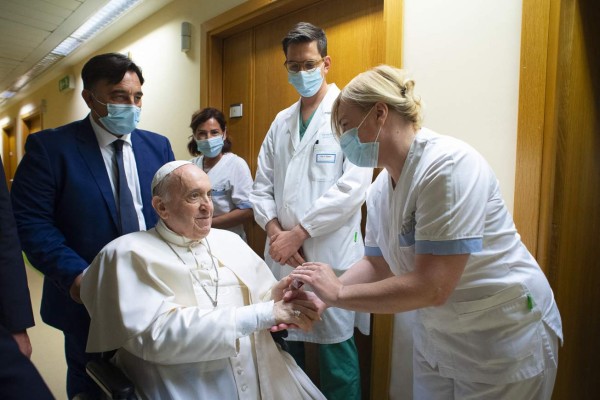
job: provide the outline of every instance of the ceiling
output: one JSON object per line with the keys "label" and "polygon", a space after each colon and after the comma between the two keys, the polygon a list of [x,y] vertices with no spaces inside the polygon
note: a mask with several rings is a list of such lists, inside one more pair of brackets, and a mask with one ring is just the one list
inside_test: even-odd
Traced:
{"label": "ceiling", "polygon": [[[92,15],[106,4],[109,0],[0,0],[0,92],[11,88],[20,77],[26,73],[80,26]],[[142,0],[142,2],[80,47],[52,66],[49,70],[75,64],[120,35],[173,0]]]}

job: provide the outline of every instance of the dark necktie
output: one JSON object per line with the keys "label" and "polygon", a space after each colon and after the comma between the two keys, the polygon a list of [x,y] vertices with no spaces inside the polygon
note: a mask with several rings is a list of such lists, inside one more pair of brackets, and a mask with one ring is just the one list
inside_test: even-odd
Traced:
{"label": "dark necktie", "polygon": [[123,153],[123,147],[124,141],[119,139],[113,142],[116,157],[118,173],[117,191],[118,199],[120,221],[121,235],[137,231],[139,231],[139,223],[131,192],[129,188],[124,168]]}

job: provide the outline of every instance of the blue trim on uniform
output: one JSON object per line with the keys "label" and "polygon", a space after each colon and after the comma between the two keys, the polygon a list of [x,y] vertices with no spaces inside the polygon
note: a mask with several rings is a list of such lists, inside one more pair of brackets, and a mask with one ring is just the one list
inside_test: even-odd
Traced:
{"label": "blue trim on uniform", "polygon": [[381,249],[378,247],[374,247],[366,246],[364,247],[365,251],[364,255],[367,256],[383,256]]}
{"label": "blue trim on uniform", "polygon": [[462,254],[468,254],[480,252],[483,246],[483,238],[467,238],[466,239],[462,239],[442,241],[417,240],[415,246],[415,254],[421,254],[447,255]]}
{"label": "blue trim on uniform", "polygon": [[241,209],[251,209],[253,208],[252,203],[248,201],[243,201],[245,202],[241,202],[237,204],[236,203],[236,208]]}
{"label": "blue trim on uniform", "polygon": [[212,189],[211,192],[211,196],[216,197],[218,197],[223,196],[227,194],[227,190],[218,190]]}
{"label": "blue trim on uniform", "polygon": [[405,234],[399,234],[398,237],[399,241],[399,245],[402,247],[406,247],[413,246],[415,243],[415,232],[413,229],[412,231]]}

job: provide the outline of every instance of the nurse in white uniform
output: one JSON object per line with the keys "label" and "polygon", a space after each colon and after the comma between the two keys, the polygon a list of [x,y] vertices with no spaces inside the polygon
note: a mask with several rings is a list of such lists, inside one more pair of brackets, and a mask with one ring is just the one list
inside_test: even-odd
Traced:
{"label": "nurse in white uniform", "polygon": [[243,223],[253,219],[252,203],[248,200],[254,182],[248,165],[244,159],[231,152],[232,143],[228,138],[225,117],[220,110],[213,108],[206,108],[193,113],[190,126],[192,130],[193,136],[187,146],[190,154],[197,157],[190,160],[206,172],[212,183],[212,196],[214,208],[213,228],[226,229],[238,234],[243,240],[247,241]]}
{"label": "nurse in white uniform", "polygon": [[[411,326],[396,330],[394,341],[410,342],[411,338],[401,337],[400,331],[413,335],[413,398],[418,399],[550,399],[556,375],[558,342],[562,340],[561,320],[549,283],[535,260],[523,244],[501,196],[495,175],[482,156],[465,143],[421,127],[421,103],[413,93],[414,82],[406,77],[403,71],[389,66],[380,66],[356,76],[341,93],[333,106],[332,119],[345,155],[356,165],[384,167],[371,188],[367,199],[368,213],[364,257],[339,278],[324,263],[306,263],[296,269],[290,276],[311,285],[319,297],[331,306],[376,313],[403,313],[415,310]],[[392,381],[396,380],[399,365],[392,365]]]}

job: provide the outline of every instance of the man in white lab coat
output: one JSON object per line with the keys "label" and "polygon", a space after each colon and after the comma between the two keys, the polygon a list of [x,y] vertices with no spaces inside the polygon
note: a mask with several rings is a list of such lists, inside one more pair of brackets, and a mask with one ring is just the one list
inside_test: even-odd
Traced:
{"label": "man in white lab coat", "polygon": [[[294,27],[282,41],[289,81],[301,95],[300,100],[277,115],[264,139],[259,156],[255,182],[250,199],[253,204],[256,222],[268,233],[264,259],[270,265],[275,276],[280,279],[305,261],[324,261],[335,267],[338,275],[363,256],[364,250],[361,232],[361,207],[366,197],[366,192],[372,178],[372,169],[356,167],[345,158],[337,140],[332,133],[330,117],[332,104],[340,92],[335,84],[328,85],[325,78],[332,62],[327,53],[327,41],[323,29],[302,21]],[[355,323],[363,333],[368,334],[370,316],[330,307],[323,315],[323,321],[315,324],[313,331],[308,333],[293,331],[289,333],[290,350],[300,365],[304,363],[302,342],[319,343],[320,387],[328,399],[360,399],[361,394],[358,358],[353,336]]]}

